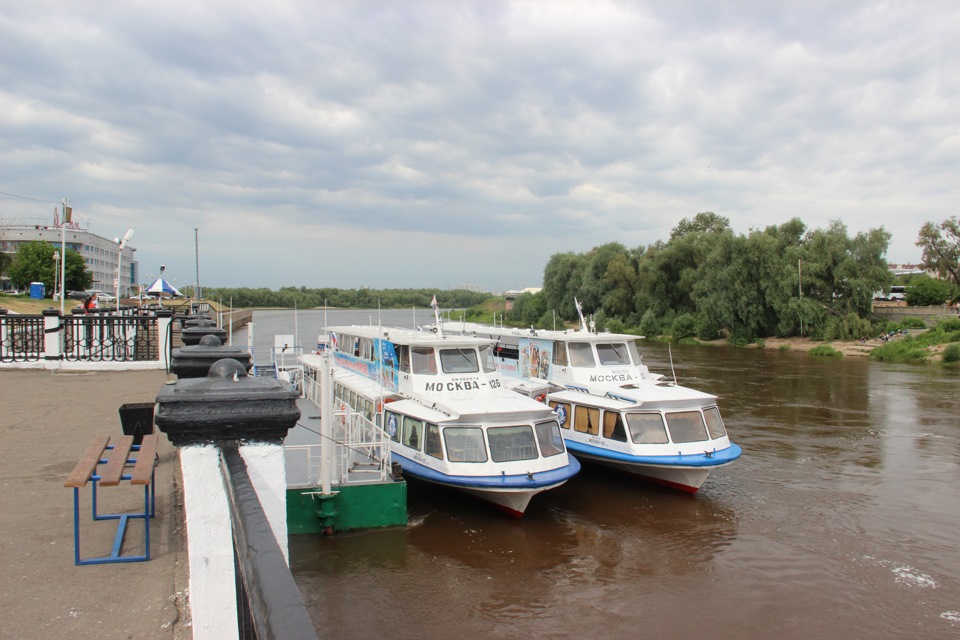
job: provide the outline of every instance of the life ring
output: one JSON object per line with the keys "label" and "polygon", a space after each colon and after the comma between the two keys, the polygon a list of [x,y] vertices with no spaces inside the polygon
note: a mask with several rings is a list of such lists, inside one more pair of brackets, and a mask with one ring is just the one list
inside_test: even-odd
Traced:
{"label": "life ring", "polygon": [[541,402],[545,402],[546,400],[546,393],[538,394],[535,398],[536,401]]}
{"label": "life ring", "polygon": [[346,414],[347,408],[345,403],[341,400],[339,409],[341,413],[340,418],[341,425],[346,425]]}

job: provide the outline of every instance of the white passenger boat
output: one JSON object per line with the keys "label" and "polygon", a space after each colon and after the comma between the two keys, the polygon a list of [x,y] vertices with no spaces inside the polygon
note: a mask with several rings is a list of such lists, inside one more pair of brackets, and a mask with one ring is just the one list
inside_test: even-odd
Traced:
{"label": "white passenger boat", "polygon": [[495,359],[499,370],[511,380],[510,387],[548,403],[557,413],[568,449],[577,457],[634,474],[694,494],[715,468],[731,463],[741,455],[741,448],[729,439],[714,396],[670,382],[661,375],[652,373],[643,363],[633,335],[596,332],[588,329],[581,313],[581,328],[567,331],[520,329],[450,321],[443,325],[443,332],[497,339]]}
{"label": "white passenger boat", "polygon": [[[580,463],[567,453],[555,412],[544,404],[507,389],[493,359],[493,340],[459,336],[447,336],[439,332],[365,326],[328,327],[325,351],[332,360],[335,410],[359,411],[382,427],[391,439],[391,459],[402,468],[404,475],[455,488],[481,498],[518,517],[524,513],[533,495],[560,485],[579,471]],[[318,368],[324,355],[306,354],[301,358],[307,370]]]}

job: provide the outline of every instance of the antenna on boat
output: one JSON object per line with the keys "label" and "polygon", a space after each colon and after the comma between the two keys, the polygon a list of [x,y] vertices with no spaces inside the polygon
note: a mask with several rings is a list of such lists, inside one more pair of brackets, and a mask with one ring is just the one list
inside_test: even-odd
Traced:
{"label": "antenna on boat", "polygon": [[677,379],[672,358],[672,352],[670,343],[668,343],[668,353],[670,361],[671,371],[673,375],[673,379],[674,385],[677,385]]}
{"label": "antenna on boat", "polygon": [[575,296],[574,302],[579,316],[581,327],[581,331],[588,332],[587,325],[582,310],[582,306],[579,302]]}
{"label": "antenna on boat", "polygon": [[294,342],[294,346],[299,345],[298,322],[298,308],[296,300],[295,301],[294,315],[295,327]]}

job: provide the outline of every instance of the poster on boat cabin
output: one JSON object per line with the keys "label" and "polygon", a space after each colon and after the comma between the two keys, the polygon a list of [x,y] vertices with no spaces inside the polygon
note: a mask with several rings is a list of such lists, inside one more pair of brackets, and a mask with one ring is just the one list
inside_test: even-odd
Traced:
{"label": "poster on boat cabin", "polygon": [[527,377],[548,380],[552,358],[552,341],[545,340],[522,338],[519,342],[519,374],[521,378]]}
{"label": "poster on boat cabin", "polygon": [[380,354],[379,363],[380,366],[379,377],[380,384],[385,388],[394,391],[398,390],[398,359],[395,347],[393,343],[385,340],[375,339],[375,347]]}

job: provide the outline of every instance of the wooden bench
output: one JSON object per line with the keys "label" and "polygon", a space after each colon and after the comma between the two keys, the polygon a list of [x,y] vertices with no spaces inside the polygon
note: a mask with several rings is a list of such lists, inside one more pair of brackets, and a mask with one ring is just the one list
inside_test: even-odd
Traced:
{"label": "wooden bench", "polygon": [[[63,485],[74,490],[74,525],[75,565],[146,561],[150,559],[150,519],[155,516],[155,470],[157,459],[158,434],[144,435],[140,445],[133,445],[133,436],[119,436],[111,446],[111,436],[97,436],[91,442]],[[112,550],[110,556],[81,559],[80,552],[79,491],[92,481],[91,508],[93,520],[119,520]],[[144,510],[130,513],[99,514],[97,507],[97,486],[119,486],[122,481],[129,481],[131,485],[144,486]],[[142,518],[144,522],[144,554],[121,556],[120,554],[127,523],[130,518]]]}

